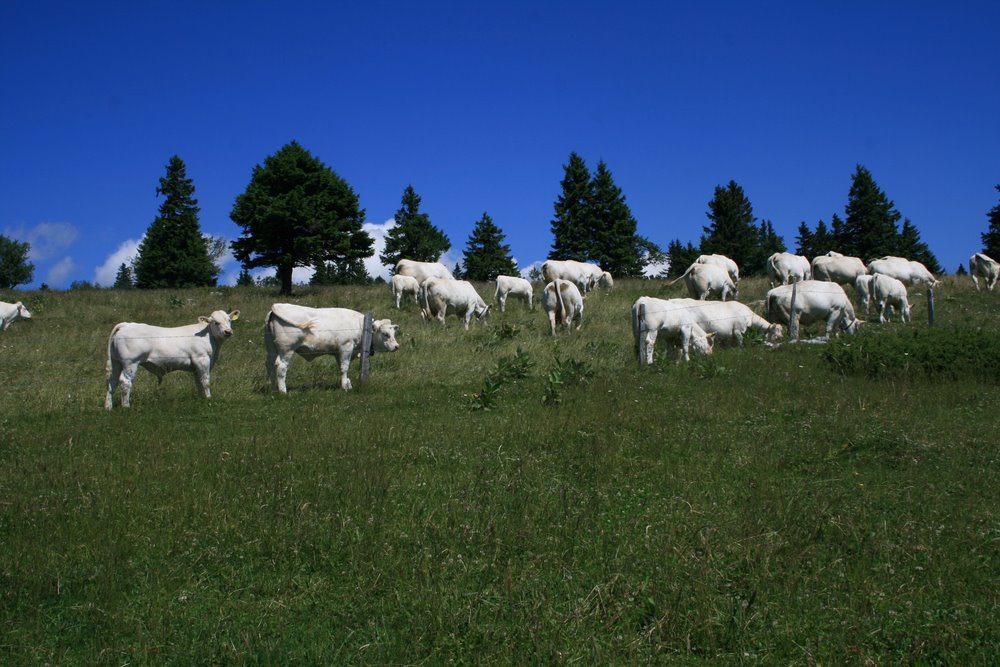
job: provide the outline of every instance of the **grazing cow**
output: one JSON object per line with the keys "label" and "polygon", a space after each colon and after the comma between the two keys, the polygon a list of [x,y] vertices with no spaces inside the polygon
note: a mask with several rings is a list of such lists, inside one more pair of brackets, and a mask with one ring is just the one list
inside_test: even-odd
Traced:
{"label": "grazing cow", "polygon": [[426,320],[435,317],[444,325],[448,308],[453,308],[457,316],[463,320],[465,329],[469,330],[469,323],[474,315],[479,321],[488,316],[490,308],[476,291],[472,284],[463,280],[451,280],[435,278],[430,278],[421,285],[421,292],[422,318]]}
{"label": "grazing cow", "polygon": [[207,317],[201,316],[197,324],[168,328],[139,323],[121,322],[113,328],[108,341],[108,360],[106,366],[107,393],[104,408],[111,411],[113,405],[113,393],[120,382],[122,407],[130,407],[130,398],[133,381],[139,366],[151,371],[161,383],[165,373],[179,370],[193,373],[196,384],[205,398],[210,398],[210,377],[212,368],[218,360],[222,344],[233,334],[232,322],[238,319],[239,311],[226,312],[219,309]]}
{"label": "grazing cow", "polygon": [[401,275],[414,277],[421,286],[428,278],[454,279],[453,275],[444,265],[439,262],[424,262],[406,259],[402,259],[397,262],[395,270],[395,275]]}
{"label": "grazing cow", "polygon": [[867,269],[864,263],[860,258],[842,255],[842,254],[831,251],[824,255],[815,257],[812,262],[812,277],[816,280],[833,282],[843,285],[854,285],[858,276],[867,274]]}
{"label": "grazing cow", "polygon": [[895,278],[908,286],[914,286],[922,283],[932,288],[940,284],[934,276],[921,262],[899,257],[886,256],[882,258],[871,261],[868,268],[869,274],[884,274]]}
{"label": "grazing cow", "polygon": [[883,274],[875,274],[871,282],[871,292],[881,324],[889,321],[891,309],[894,308],[900,312],[902,321],[906,323],[910,322],[911,316],[911,307],[908,302],[906,286],[900,281],[890,276]]}
{"label": "grazing cow", "polygon": [[577,331],[582,327],[583,298],[577,285],[570,281],[557,278],[544,287],[542,297],[542,306],[548,318],[552,335],[556,335],[556,322],[568,330],[574,318],[578,320]]}
{"label": "grazing cow", "polygon": [[866,315],[870,312],[871,298],[871,284],[874,276],[870,274],[866,274],[857,277],[854,284],[855,291],[859,301],[859,305],[861,309]]}
{"label": "grazing cow", "polygon": [[594,264],[586,263],[573,260],[546,260],[542,266],[542,274],[545,280],[549,282],[559,279],[567,280],[574,283],[584,293],[598,286],[605,287],[609,289],[613,288],[613,279],[611,274]]}
{"label": "grazing cow", "polygon": [[0,331],[6,331],[14,321],[31,319],[31,314],[22,303],[19,301],[12,304],[4,302],[0,302]]}
{"label": "grazing cow", "polygon": [[718,254],[713,254],[709,255],[700,255],[694,262],[698,264],[708,264],[722,266],[728,273],[730,277],[735,284],[739,284],[739,269],[735,261],[724,255]]}
{"label": "grazing cow", "polygon": [[394,274],[390,280],[390,285],[396,309],[400,309],[401,301],[404,296],[408,294],[412,295],[414,303],[418,303],[417,297],[420,287],[420,283],[413,276]]}
{"label": "grazing cow", "polygon": [[522,297],[526,300],[529,310],[532,308],[533,290],[531,283],[526,279],[519,277],[503,275],[497,275],[496,282],[495,298],[499,305],[501,312],[505,312],[505,306],[508,295],[512,295]]}
{"label": "grazing cow", "polygon": [[[266,369],[271,385],[283,394],[287,393],[286,377],[291,359],[296,353],[308,362],[323,355],[337,355],[340,369],[340,385],[343,390],[353,389],[348,374],[351,359],[361,355],[365,314],[352,310],[341,308],[315,308],[285,303],[274,303],[265,318],[264,329],[264,342],[266,353]],[[373,321],[371,354],[396,351],[400,346],[395,337],[399,327],[387,319]]]}
{"label": "grazing cow", "polygon": [[767,271],[771,286],[789,284],[803,280],[808,280],[812,279],[811,266],[807,258],[785,252],[771,254],[767,261]]}
{"label": "grazing cow", "polygon": [[668,284],[672,285],[683,278],[691,298],[704,300],[711,296],[717,296],[723,301],[737,298],[737,288],[726,269],[718,265],[712,264],[694,263],[679,277]]}
{"label": "grazing cow", "polygon": [[689,361],[689,350],[693,346],[695,351],[705,354],[712,354],[714,333],[707,333],[698,322],[692,303],[699,303],[689,299],[675,299],[665,300],[646,296],[638,298],[631,308],[631,320],[635,347],[640,365],[648,365],[653,363],[655,343],[660,333],[679,351],[677,360]]}
{"label": "grazing cow", "polygon": [[978,292],[980,290],[978,278],[984,278],[988,291],[992,291],[1000,276],[1000,263],[993,259],[983,253],[977,253],[970,257],[969,264],[969,272]]}
{"label": "grazing cow", "polygon": [[716,341],[732,342],[740,346],[743,346],[743,336],[749,328],[764,332],[767,343],[776,343],[783,335],[783,328],[781,324],[771,323],[758,315],[749,307],[736,301],[722,302],[691,299],[672,299],[674,301],[688,306],[692,315],[704,331],[716,335]]}
{"label": "grazing cow", "polygon": [[[825,321],[826,329],[825,334],[828,338],[835,330],[854,334],[862,321],[856,318],[854,309],[842,287],[836,283],[812,280],[805,280],[792,285],[784,285],[771,289],[765,299],[767,318],[770,322],[790,325],[793,315],[798,324],[805,325],[818,321]],[[796,291],[796,302],[794,315],[791,311],[791,299],[794,287]],[[797,337],[799,327],[795,327]]]}

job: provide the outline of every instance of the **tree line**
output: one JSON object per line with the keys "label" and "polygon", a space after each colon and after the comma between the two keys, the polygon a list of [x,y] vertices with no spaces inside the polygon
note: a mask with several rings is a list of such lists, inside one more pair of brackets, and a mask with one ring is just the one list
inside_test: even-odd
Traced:
{"label": "tree line", "polygon": [[[250,269],[271,266],[282,295],[292,293],[292,271],[297,267],[314,267],[313,284],[349,284],[370,282],[363,260],[374,255],[374,241],[364,229],[365,211],[350,184],[294,140],[253,168],[248,186],[236,199],[229,217],[242,231],[233,243],[201,233],[194,185],[180,156],[171,157],[155,193],[164,198],[132,261],[119,267],[114,288],[173,288],[214,286],[220,273],[218,261],[229,248],[242,266],[237,285],[255,284]],[[673,239],[665,252],[637,232],[637,223],[607,164],[600,160],[592,174],[581,156],[573,151],[566,162],[550,225],[553,241],[548,257],[594,262],[617,277],[639,276],[649,264],[669,260],[668,275],[678,275],[700,254],[725,254],[737,262],[746,276],[764,272],[766,257],[787,247],[769,219],[758,220],[747,195],[736,181],[715,188],[698,246]],[[835,212],[829,225],[822,219],[812,228],[803,220],[798,229],[796,253],[810,257],[834,250],[867,260],[884,255],[899,255],[922,261],[932,272],[940,273],[942,268],[909,219],[902,216],[865,167],[858,165],[853,175],[843,219]],[[378,260],[393,267],[400,258],[437,262],[451,247],[451,241],[420,209],[421,197],[407,184]],[[504,233],[485,210],[469,235],[456,275],[481,282],[519,272]],[[28,259],[31,245],[0,235],[0,287],[9,288],[32,281],[34,267]],[[987,213],[988,230],[981,235],[985,254],[1000,258],[1000,207],[999,203]]]}

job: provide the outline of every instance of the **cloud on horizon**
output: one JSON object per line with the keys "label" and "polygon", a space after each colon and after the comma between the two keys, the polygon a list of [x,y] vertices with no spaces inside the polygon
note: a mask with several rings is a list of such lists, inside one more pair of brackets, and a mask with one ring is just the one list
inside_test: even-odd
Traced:
{"label": "cloud on horizon", "polygon": [[113,285],[117,276],[118,268],[124,263],[130,266],[136,255],[143,237],[136,239],[129,239],[125,241],[95,270],[93,282],[98,285],[108,287]]}
{"label": "cloud on horizon", "polygon": [[75,226],[69,223],[57,222],[42,222],[30,227],[23,224],[16,227],[5,227],[5,233],[8,237],[19,239],[30,244],[29,259],[33,261],[43,261],[54,257],[62,253],[76,241],[80,235]]}
{"label": "cloud on horizon", "polygon": [[55,285],[61,285],[65,283],[76,267],[75,261],[71,257],[66,256],[48,270],[46,282]]}

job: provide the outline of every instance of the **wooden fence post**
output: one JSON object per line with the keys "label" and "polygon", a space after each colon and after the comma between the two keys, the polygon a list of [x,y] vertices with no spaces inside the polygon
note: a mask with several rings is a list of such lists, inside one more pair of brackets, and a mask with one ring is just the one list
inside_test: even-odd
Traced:
{"label": "wooden fence post", "polygon": [[789,332],[788,330],[789,341],[797,340],[798,334],[798,322],[795,316],[796,303],[797,297],[797,281],[793,286],[790,304],[789,319]]}
{"label": "wooden fence post", "polygon": [[361,355],[360,380],[361,385],[366,382],[370,371],[370,354],[372,345],[373,323],[373,316],[371,311],[367,311],[364,316],[363,328],[361,346],[362,344]]}
{"label": "wooden fence post", "polygon": [[928,326],[934,326],[935,313],[934,300],[934,290],[931,286],[927,291],[928,317]]}

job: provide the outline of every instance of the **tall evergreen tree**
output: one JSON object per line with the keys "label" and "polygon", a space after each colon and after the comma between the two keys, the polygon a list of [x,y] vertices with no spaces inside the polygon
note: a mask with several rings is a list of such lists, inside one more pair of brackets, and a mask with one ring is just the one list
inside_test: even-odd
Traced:
{"label": "tall evergreen tree", "polygon": [[236,286],[241,287],[252,287],[256,285],[254,280],[248,269],[244,267],[238,276],[236,282]]}
{"label": "tall evergreen tree", "polygon": [[122,263],[118,269],[114,283],[112,288],[119,289],[131,289],[135,287],[134,282],[132,269],[128,264]]}
{"label": "tall evergreen tree", "polygon": [[615,184],[611,173],[604,161],[599,161],[591,185],[590,215],[593,228],[591,246],[588,251],[589,259],[596,262],[605,270],[617,277],[632,277],[641,275],[644,265],[644,261],[640,246],[640,239],[637,235],[637,223],[625,201],[625,197],[620,188]]}
{"label": "tall evergreen tree", "polygon": [[707,254],[723,254],[735,261],[744,275],[760,273],[764,270],[759,251],[759,231],[756,225],[752,206],[741,187],[732,179],[726,187],[716,186],[713,199],[708,203],[709,210],[706,214],[712,224],[704,227],[700,245],[701,252]]}
{"label": "tall evergreen tree", "polygon": [[366,212],[360,206],[358,197],[349,184],[294,140],[253,168],[251,180],[245,192],[238,196],[229,217],[243,229],[242,235],[232,244],[234,254],[246,269],[263,266],[275,266],[281,294],[291,294],[293,269],[298,266],[314,266],[320,262],[352,262],[371,256],[374,252],[372,239],[362,228]]}
{"label": "tall evergreen tree", "polygon": [[209,255],[209,249],[198,220],[199,207],[195,198],[193,181],[187,177],[185,163],[176,155],[171,157],[166,167],[166,175],[160,178],[155,194],[165,196],[158,215],[151,224],[138,248],[137,255],[133,263],[136,286],[140,288],[172,288],[210,286],[215,285],[219,271]]}
{"label": "tall evergreen tree", "polygon": [[0,289],[11,289],[18,285],[31,282],[33,277],[34,265],[27,260],[30,250],[30,244],[26,242],[20,242],[0,234]]}
{"label": "tall evergreen tree", "polygon": [[897,224],[902,216],[895,208],[893,203],[879,187],[868,170],[859,163],[853,176],[845,210],[846,218],[836,240],[841,253],[859,257],[866,262],[872,258],[896,254],[898,233]]}
{"label": "tall evergreen tree", "polygon": [[921,240],[919,232],[909,219],[905,218],[898,238],[895,254],[899,256],[918,261],[924,264],[929,271],[936,274],[942,272],[942,268],[936,257],[930,250],[926,243]]}
{"label": "tall evergreen tree", "polygon": [[[981,234],[981,238],[983,246],[982,252],[995,260],[1000,261],[1000,203],[997,203],[987,214],[989,224],[987,232]],[[994,187],[1000,193],[1000,183]]]}
{"label": "tall evergreen tree", "polygon": [[[806,256],[812,258],[819,255],[824,255],[831,251],[841,252],[834,247],[835,243],[834,236],[823,220],[819,220],[812,237],[813,243],[812,253]],[[835,214],[832,219],[836,222],[840,220]]]}
{"label": "tall evergreen tree", "polygon": [[548,259],[585,261],[591,259],[590,252],[593,247],[593,239],[592,235],[594,227],[592,205],[593,183],[583,158],[573,151],[564,167],[564,176],[561,182],[561,192],[554,205],[554,217],[551,222],[551,229],[553,236],[553,244]]}
{"label": "tall evergreen tree", "polygon": [[451,246],[450,240],[444,233],[432,224],[428,215],[419,211],[421,199],[410,184],[405,189],[402,197],[401,206],[394,216],[396,224],[387,233],[383,252],[378,257],[383,264],[394,267],[400,259],[407,259],[428,262],[436,262]]}
{"label": "tall evergreen tree", "polygon": [[814,235],[805,221],[801,221],[797,231],[796,242],[796,254],[807,257],[811,257],[815,255]]}
{"label": "tall evergreen tree", "polygon": [[679,240],[675,239],[668,244],[667,255],[669,265],[667,270],[666,277],[677,277],[683,274],[702,252],[689,241],[685,246]]}
{"label": "tall evergreen tree", "polygon": [[758,229],[758,238],[756,246],[756,251],[750,264],[751,267],[759,266],[763,267],[768,258],[773,254],[779,252],[785,252],[787,249],[783,238],[776,233],[770,220],[763,220]]}
{"label": "tall evergreen tree", "polygon": [[508,245],[503,243],[505,236],[501,229],[494,224],[490,216],[485,212],[476,224],[467,242],[462,261],[465,280],[486,281],[495,280],[498,275],[519,275]]}

